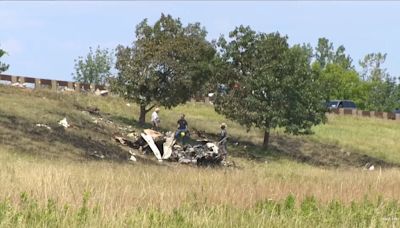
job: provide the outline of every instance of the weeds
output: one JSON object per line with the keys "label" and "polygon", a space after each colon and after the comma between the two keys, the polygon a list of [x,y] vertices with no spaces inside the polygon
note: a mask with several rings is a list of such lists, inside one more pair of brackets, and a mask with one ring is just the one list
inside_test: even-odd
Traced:
{"label": "weeds", "polygon": [[349,205],[335,200],[325,204],[319,203],[315,197],[310,196],[301,201],[296,200],[293,195],[289,195],[281,201],[264,200],[249,208],[243,209],[225,205],[211,206],[204,204],[200,207],[185,206],[173,209],[169,213],[156,208],[149,208],[145,209],[137,208],[128,213],[118,214],[111,220],[107,220],[103,215],[104,211],[96,211],[99,209],[89,207],[90,194],[86,191],[83,196],[81,207],[75,210],[67,205],[61,207],[55,200],[49,200],[46,205],[40,205],[38,201],[32,198],[25,193],[21,193],[21,202],[17,205],[12,204],[7,200],[0,201],[0,225],[10,227],[32,227],[101,226],[110,227],[122,225],[126,226],[165,227],[239,227],[285,226],[308,227],[369,227],[373,226],[386,227],[399,226],[400,204],[396,201],[383,201],[379,199],[374,202],[367,200],[359,202],[353,202]]}

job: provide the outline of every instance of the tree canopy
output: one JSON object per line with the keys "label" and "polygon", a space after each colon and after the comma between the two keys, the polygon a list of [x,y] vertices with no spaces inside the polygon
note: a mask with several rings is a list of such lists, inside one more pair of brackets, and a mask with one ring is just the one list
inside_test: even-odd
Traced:
{"label": "tree canopy", "polygon": [[215,55],[215,51],[211,43],[206,40],[206,30],[198,23],[188,24],[187,26],[183,26],[180,20],[172,18],[171,16],[162,14],[159,20],[157,20],[153,26],[149,25],[147,19],[143,20],[136,28],[136,38],[131,47],[118,46],[116,56],[117,56],[116,67],[118,74],[113,83],[113,89],[125,98],[133,101],[140,105],[140,115],[139,122],[144,124],[145,118],[145,114],[156,104],[169,108],[173,107],[186,102],[198,91],[201,89],[210,76],[212,68],[211,62]]}
{"label": "tree canopy", "polygon": [[[4,63],[0,61],[0,73],[6,71],[9,67],[9,65]],[[0,58],[4,56],[6,53],[3,49],[0,48]]]}
{"label": "tree canopy", "polygon": [[75,59],[75,73],[72,74],[74,78],[77,82],[88,83],[102,84],[106,84],[108,79],[112,75],[111,70],[113,66],[113,60],[112,53],[107,49],[102,49],[98,46],[94,52],[92,48],[93,47],[89,47],[89,52],[85,58],[79,55],[78,59]]}
{"label": "tree canopy", "polygon": [[278,33],[257,33],[249,27],[240,26],[229,34],[230,42],[226,41],[222,36],[217,44],[221,53],[222,64],[226,66],[221,68],[225,73],[219,73],[220,83],[228,84],[228,90],[218,94],[215,104],[216,111],[237,122],[249,128],[256,127],[264,130],[264,146],[268,147],[270,130],[281,126],[289,133],[297,134],[310,132],[310,127],[324,120],[324,113],[322,109],[323,98],[318,85],[318,74],[313,73],[311,67],[312,49],[305,45],[295,45],[290,47],[286,36],[282,36]]}

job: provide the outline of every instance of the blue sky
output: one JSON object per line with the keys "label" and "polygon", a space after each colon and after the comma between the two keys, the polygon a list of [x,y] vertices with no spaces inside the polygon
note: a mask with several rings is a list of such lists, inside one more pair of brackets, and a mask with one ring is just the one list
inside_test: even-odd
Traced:
{"label": "blue sky", "polygon": [[55,79],[71,80],[75,59],[88,53],[90,46],[114,49],[118,44],[130,45],[134,39],[134,28],[143,18],[148,18],[151,24],[160,17],[161,13],[170,14],[174,17],[179,17],[184,24],[191,22],[199,22],[207,28],[209,40],[218,38],[221,33],[226,35],[238,25],[250,25],[254,30],[262,32],[278,32],[288,35],[290,44],[307,43],[315,46],[319,37],[327,37],[336,47],[343,44],[358,67],[358,60],[367,54],[373,52],[388,53],[387,60],[384,66],[393,76],[400,76],[400,2],[391,1],[385,2],[357,1],[353,2],[313,1],[304,2],[292,1],[285,2],[277,1],[222,1],[218,2],[210,1],[153,1],[149,2],[127,1],[116,2],[112,1],[97,1],[85,2],[77,1],[53,2],[49,1],[39,2],[14,2],[0,1],[0,47],[10,53],[1,60],[11,65],[8,74],[23,75]]}

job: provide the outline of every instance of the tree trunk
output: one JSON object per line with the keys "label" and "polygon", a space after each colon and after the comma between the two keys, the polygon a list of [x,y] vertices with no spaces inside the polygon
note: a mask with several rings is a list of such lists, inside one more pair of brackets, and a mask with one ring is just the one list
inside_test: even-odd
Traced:
{"label": "tree trunk", "polygon": [[269,129],[267,130],[265,130],[264,135],[263,147],[266,149],[268,148],[269,141],[270,135]]}
{"label": "tree trunk", "polygon": [[145,123],[145,117],[147,112],[146,111],[146,105],[140,105],[140,110],[139,123],[140,125],[144,125]]}

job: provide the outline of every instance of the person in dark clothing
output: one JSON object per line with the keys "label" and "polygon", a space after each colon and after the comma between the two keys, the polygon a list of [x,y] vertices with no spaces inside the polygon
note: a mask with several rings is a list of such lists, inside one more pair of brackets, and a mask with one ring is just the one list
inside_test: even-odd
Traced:
{"label": "person in dark clothing", "polygon": [[178,126],[178,130],[187,130],[188,124],[186,120],[185,119],[185,115],[183,114],[182,113],[181,117],[177,122]]}
{"label": "person in dark clothing", "polygon": [[218,144],[220,152],[223,157],[224,161],[226,159],[227,155],[227,145],[226,147],[228,135],[226,128],[226,124],[224,123],[222,123],[220,127],[221,129],[219,140],[219,142]]}
{"label": "person in dark clothing", "polygon": [[184,144],[184,140],[188,135],[189,131],[188,130],[188,123],[185,119],[185,115],[183,113],[178,121],[177,120],[178,128],[176,132],[175,137],[176,139],[181,138],[182,140],[182,144]]}

